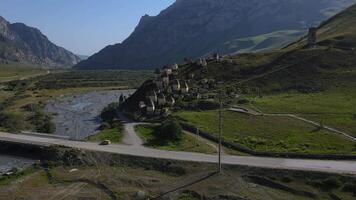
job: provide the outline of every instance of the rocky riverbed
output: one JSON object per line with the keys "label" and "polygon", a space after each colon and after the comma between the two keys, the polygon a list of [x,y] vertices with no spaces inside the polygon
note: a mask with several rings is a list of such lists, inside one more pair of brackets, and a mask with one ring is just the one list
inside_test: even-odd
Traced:
{"label": "rocky riverbed", "polygon": [[0,175],[5,173],[9,171],[14,168],[16,168],[20,170],[25,168],[35,163],[35,160],[32,159],[19,157],[6,155],[1,155],[0,153]]}
{"label": "rocky riverbed", "polygon": [[45,108],[45,112],[53,114],[53,121],[56,126],[56,130],[54,134],[58,135],[67,136],[72,139],[76,139],[80,140],[96,133],[101,123],[100,114],[104,107],[113,102],[118,102],[119,98],[121,94],[128,96],[134,92],[134,90],[116,90],[114,91],[100,91],[92,92],[70,96],[61,97],[48,103]]}

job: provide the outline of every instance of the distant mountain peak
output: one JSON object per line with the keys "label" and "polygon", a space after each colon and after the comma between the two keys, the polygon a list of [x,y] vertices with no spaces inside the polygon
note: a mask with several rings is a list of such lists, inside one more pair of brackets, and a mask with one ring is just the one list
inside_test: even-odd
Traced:
{"label": "distant mountain peak", "polygon": [[71,67],[76,64],[81,60],[79,57],[65,49],[54,44],[38,29],[33,27],[30,27],[23,23],[10,23],[4,18],[0,16],[0,37],[1,41],[0,46],[0,60],[10,62],[21,62],[44,66],[44,67],[53,68]]}

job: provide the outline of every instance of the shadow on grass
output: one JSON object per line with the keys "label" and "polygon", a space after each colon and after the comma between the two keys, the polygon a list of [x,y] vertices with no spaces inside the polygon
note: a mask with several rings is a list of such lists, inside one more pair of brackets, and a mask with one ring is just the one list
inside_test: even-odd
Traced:
{"label": "shadow on grass", "polygon": [[181,140],[175,140],[163,138],[159,136],[160,127],[158,126],[146,126],[146,128],[152,129],[152,131],[150,134],[150,138],[146,138],[145,144],[143,145],[150,147],[154,147],[171,146],[178,146],[181,144]]}

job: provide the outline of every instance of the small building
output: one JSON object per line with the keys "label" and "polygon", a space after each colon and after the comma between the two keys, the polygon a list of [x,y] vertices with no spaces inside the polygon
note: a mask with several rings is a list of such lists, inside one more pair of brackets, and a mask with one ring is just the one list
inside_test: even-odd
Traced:
{"label": "small building", "polygon": [[181,92],[184,94],[188,93],[189,91],[189,87],[187,83],[185,81],[181,88]]}
{"label": "small building", "polygon": [[169,108],[163,108],[161,111],[161,115],[166,116],[168,116],[170,112]]}
{"label": "small building", "polygon": [[317,28],[315,27],[311,27],[310,29],[309,27],[308,38],[308,47],[315,47],[317,43]]}
{"label": "small building", "polygon": [[153,114],[154,113],[156,109],[155,105],[153,101],[149,99],[146,104],[146,108],[147,114]]}
{"label": "small building", "polygon": [[174,80],[172,86],[173,91],[175,92],[180,91],[181,87],[181,85],[179,81],[180,80]]}
{"label": "small building", "polygon": [[147,98],[154,102],[157,102],[158,98],[157,97],[157,93],[154,91],[150,91],[149,93],[148,91]]}
{"label": "small building", "polygon": [[168,75],[166,75],[162,77],[162,81],[164,86],[169,86],[169,84],[170,80]]}
{"label": "small building", "polygon": [[139,109],[141,109],[141,110],[145,108],[146,108],[146,103],[144,101],[140,101],[139,104]]}
{"label": "small building", "polygon": [[173,69],[172,71],[171,67],[165,66],[163,68],[162,74],[163,72],[163,75],[167,75],[168,76],[172,74],[173,73]]}
{"label": "small building", "polygon": [[195,74],[194,73],[190,73],[188,76],[189,79],[194,79],[195,78]]}
{"label": "small building", "polygon": [[201,99],[202,97],[203,96],[199,93],[194,93],[192,96],[193,99]]}
{"label": "small building", "polygon": [[159,94],[158,97],[158,101],[157,101],[159,106],[165,105],[167,103],[166,98],[167,97],[163,94]]}
{"label": "small building", "polygon": [[205,58],[199,58],[196,63],[197,65],[205,67],[206,65],[207,67],[207,62]]}
{"label": "small building", "polygon": [[174,71],[178,70],[179,68],[178,64],[176,63],[173,64],[173,66],[172,64],[170,68]]}
{"label": "small building", "polygon": [[156,116],[157,116],[161,115],[162,109],[154,109],[156,110],[152,113]]}
{"label": "small building", "polygon": [[220,61],[220,57],[221,58],[219,54],[218,53],[214,53],[213,55],[213,59],[217,61]]}
{"label": "small building", "polygon": [[167,100],[167,104],[170,106],[174,106],[175,104],[175,99],[173,97],[169,97]]}
{"label": "small building", "polygon": [[202,66],[205,67],[208,65],[206,59],[204,59],[206,58],[202,59]]}
{"label": "small building", "polygon": [[156,80],[155,82],[156,86],[159,90],[163,89],[164,85],[163,81],[161,80]]}
{"label": "small building", "polygon": [[201,83],[204,84],[208,84],[209,80],[205,78],[201,80]]}

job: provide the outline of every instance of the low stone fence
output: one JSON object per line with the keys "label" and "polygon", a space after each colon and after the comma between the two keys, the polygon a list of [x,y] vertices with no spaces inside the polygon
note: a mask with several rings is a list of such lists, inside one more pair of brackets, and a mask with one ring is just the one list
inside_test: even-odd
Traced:
{"label": "low stone fence", "polygon": [[[254,156],[267,157],[293,158],[308,159],[334,160],[356,160],[356,155],[340,155],[342,154],[336,155],[318,154],[314,154],[292,153],[286,153],[264,152],[260,152],[252,150],[236,143],[231,142],[224,139],[222,139],[222,145],[228,148],[230,148],[238,151],[244,153],[249,154]],[[201,130],[199,130],[199,136],[200,136],[207,139],[217,143],[219,142],[219,138],[215,136],[214,135]],[[184,122],[180,122],[181,125],[184,130],[192,133],[196,134],[196,132],[197,128],[194,126]]]}

